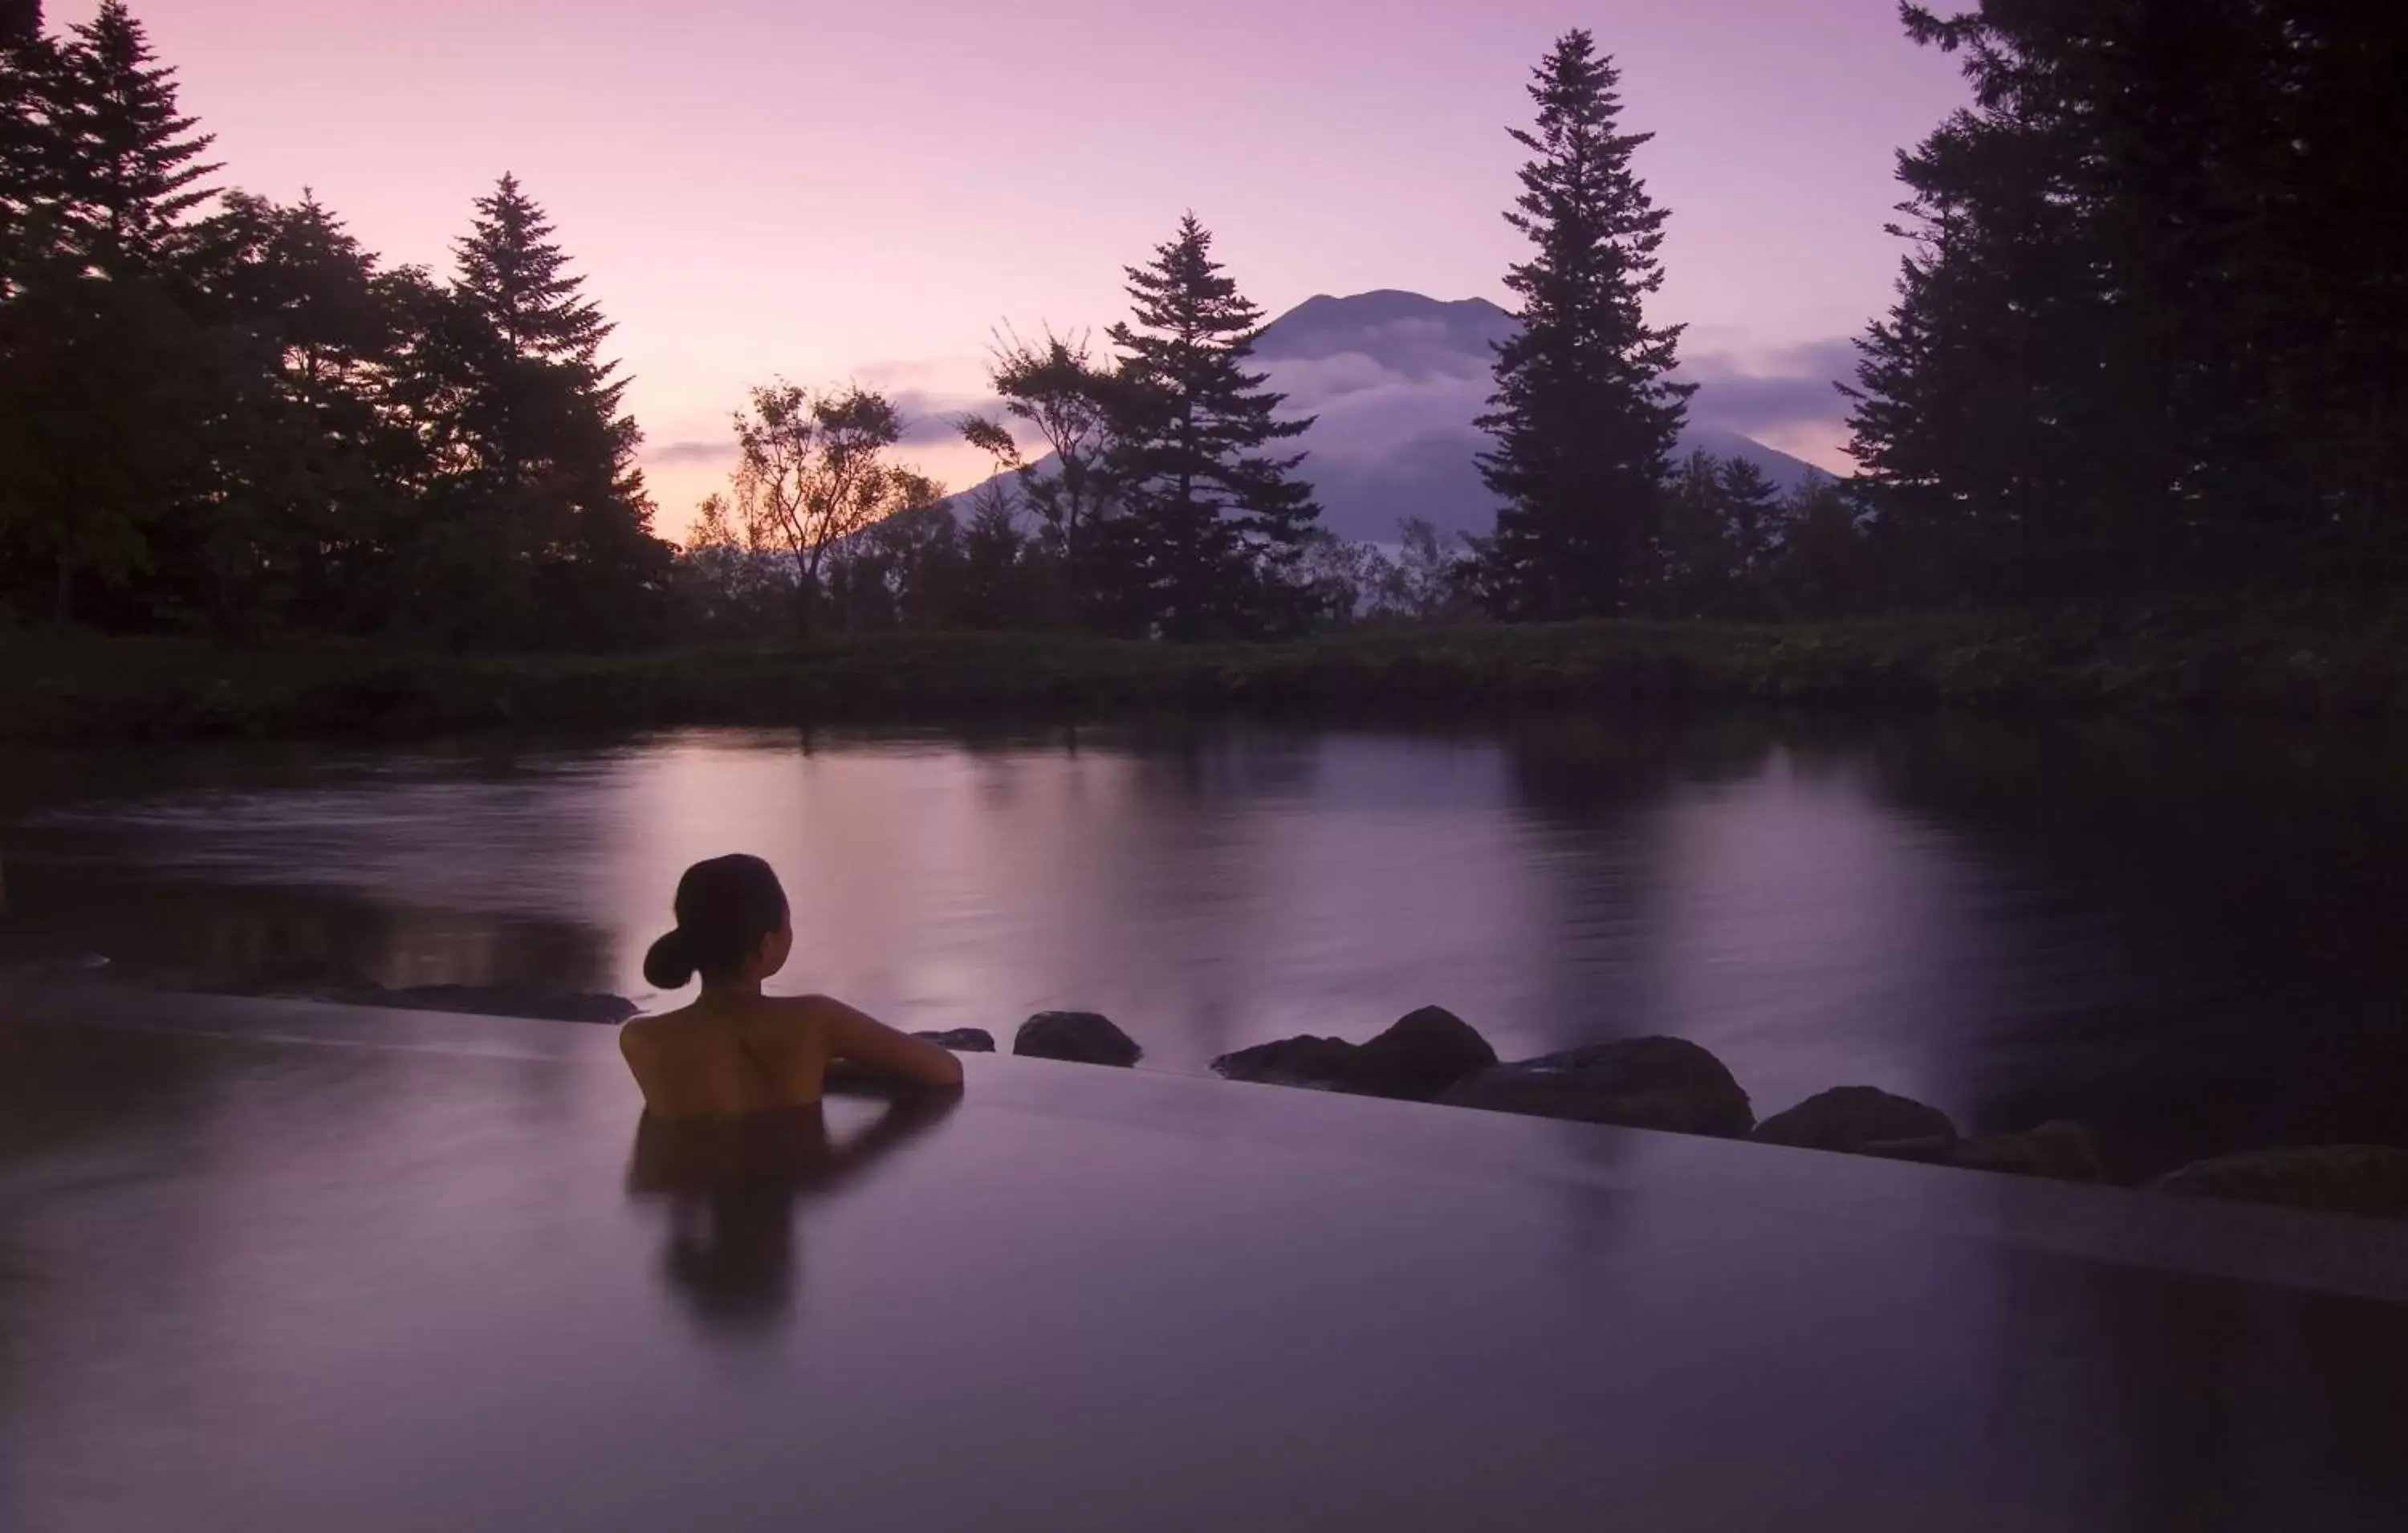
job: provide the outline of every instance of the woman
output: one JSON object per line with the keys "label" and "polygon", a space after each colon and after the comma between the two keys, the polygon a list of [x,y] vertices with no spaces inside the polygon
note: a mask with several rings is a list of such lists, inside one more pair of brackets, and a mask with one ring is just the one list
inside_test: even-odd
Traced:
{"label": "woman", "polygon": [[669,1121],[721,1119],[805,1107],[820,1102],[829,1066],[840,1061],[899,1082],[938,1089],[959,1088],[963,1076],[958,1059],[945,1050],[893,1030],[852,1008],[824,996],[772,997],[762,995],[762,982],[783,968],[794,945],[788,904],[773,871],[759,858],[737,854],[697,864],[683,875],[675,895],[676,928],[652,945],[643,964],[646,981],[663,990],[681,988],[700,974],[700,996],[682,1010],[629,1023],[621,1034],[621,1047],[652,1113]]}

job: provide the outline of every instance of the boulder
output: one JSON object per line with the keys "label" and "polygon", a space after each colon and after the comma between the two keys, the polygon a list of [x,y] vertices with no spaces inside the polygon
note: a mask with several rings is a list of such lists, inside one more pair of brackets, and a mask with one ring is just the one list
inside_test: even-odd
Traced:
{"label": "boulder", "polygon": [[912,1035],[955,1053],[992,1053],[996,1052],[996,1039],[984,1029],[967,1028],[946,1031],[924,1031]]}
{"label": "boulder", "polygon": [[1933,1136],[1866,1143],[1858,1153],[1873,1156],[1973,1170],[2072,1182],[2098,1182],[2105,1180],[2104,1170],[2091,1137],[2080,1125],[2054,1121],[2022,1135],[1989,1135],[1962,1138]]}
{"label": "boulder", "polygon": [[1434,1006],[1411,1013],[1368,1043],[1357,1045],[1340,1039],[1302,1036],[1242,1050],[1214,1060],[1212,1069],[1227,1079],[1414,1100],[1430,1100],[1456,1082],[1497,1064],[1497,1054],[1483,1037],[1450,1012]]}
{"label": "boulder", "polygon": [[2153,1186],[2166,1193],[2322,1211],[2408,1220],[2408,1150],[2373,1146],[2334,1146],[2233,1155],[2194,1164],[2161,1179]]}
{"label": "boulder", "polygon": [[1361,1046],[1335,1038],[1299,1036],[1245,1049],[1215,1058],[1211,1067],[1217,1075],[1235,1081],[1338,1091],[1358,1091],[1363,1073]]}
{"label": "boulder", "polygon": [[1922,1103],[1871,1087],[1851,1086],[1829,1090],[1758,1124],[1750,1137],[1765,1144],[1853,1153],[1872,1143],[1939,1139],[1953,1142],[1957,1137],[1956,1127],[1945,1112]]}
{"label": "boulder", "polygon": [[1954,1133],[1943,1136],[1932,1136],[1895,1140],[1870,1141],[1859,1146],[1855,1153],[1880,1158],[1930,1165],[1947,1165],[1959,1140]]}
{"label": "boulder", "polygon": [[1755,1125],[1749,1099],[1723,1063],[1704,1048],[1678,1039],[1648,1038],[1619,1041],[1485,1069],[1455,1084],[1437,1098],[1443,1104],[1574,1121],[1727,1138],[1744,1137]]}
{"label": "boulder", "polygon": [[1021,1056],[1119,1067],[1133,1067],[1142,1056],[1142,1049],[1114,1024],[1099,1014],[1081,1012],[1043,1012],[1031,1017],[1018,1029],[1012,1053]]}
{"label": "boulder", "polygon": [[1379,1095],[1416,1100],[1431,1100],[1460,1081],[1498,1064],[1498,1055],[1484,1037],[1452,1012],[1433,1005],[1409,1013],[1361,1048],[1357,1056],[1372,1089]]}

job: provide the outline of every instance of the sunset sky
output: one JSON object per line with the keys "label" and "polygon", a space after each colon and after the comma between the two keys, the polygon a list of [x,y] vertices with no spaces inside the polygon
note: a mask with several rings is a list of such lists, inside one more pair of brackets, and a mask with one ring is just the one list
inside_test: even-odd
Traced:
{"label": "sunset sky", "polygon": [[[751,381],[864,382],[894,391],[936,437],[944,416],[979,397],[986,346],[996,325],[1101,328],[1124,312],[1120,276],[1193,208],[1247,293],[1275,314],[1313,294],[1386,288],[1498,299],[1520,240],[1501,221],[1521,154],[1503,130],[1528,118],[1527,71],[1562,29],[1585,24],[1624,68],[1627,125],[1659,135],[1640,160],[1655,195],[1674,212],[1658,318],[1684,322],[1702,413],[1837,467],[1838,408],[1826,388],[1850,336],[1886,304],[1899,251],[1882,228],[1895,201],[1894,151],[1926,134],[1962,95],[1950,62],[1904,40],[1892,0],[1226,0],[1181,6],[1132,0],[904,0],[839,4],[803,0],[133,0],[227,165],[224,181],[284,199],[309,186],[388,260],[443,266],[473,198],[509,169],[546,206],[616,333],[667,535],[727,470],[727,418]],[[959,449],[921,445],[924,465],[958,486],[978,476]],[[50,0],[54,25],[86,19],[98,0]]]}

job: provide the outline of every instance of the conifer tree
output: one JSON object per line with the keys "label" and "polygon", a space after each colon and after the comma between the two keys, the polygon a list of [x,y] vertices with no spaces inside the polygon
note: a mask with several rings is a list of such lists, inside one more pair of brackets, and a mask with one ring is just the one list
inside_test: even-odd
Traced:
{"label": "conifer tree", "polygon": [[1110,474],[1123,505],[1134,590],[1133,618],[1168,638],[1186,639],[1294,625],[1308,599],[1297,574],[1319,512],[1310,484],[1294,476],[1304,456],[1268,451],[1308,431],[1312,421],[1280,418],[1284,396],[1265,389],[1266,376],[1246,368],[1263,316],[1211,257],[1211,236],[1191,213],[1150,265],[1126,271],[1134,316],[1108,332],[1121,357]]}
{"label": "conifer tree", "polygon": [[[608,626],[612,605],[656,595],[666,551],[650,536],[652,508],[634,461],[641,432],[621,408],[625,383],[599,352],[612,328],[572,273],[550,221],[512,176],[478,202],[472,229],[456,246],[458,275],[423,359],[436,373],[418,386],[436,417],[430,423],[453,465],[449,495],[482,576],[504,578],[485,595],[523,620],[534,605],[574,608],[583,627]],[[538,577],[531,587],[509,579],[514,572]]]}
{"label": "conifer tree", "polygon": [[236,191],[197,233],[189,308],[221,337],[222,408],[214,438],[200,563],[215,620],[223,627],[271,620],[318,627],[354,628],[386,621],[392,609],[383,593],[392,543],[408,537],[408,500],[425,479],[418,437],[403,417],[393,388],[403,337],[394,284],[337,217],[311,193],[291,208]]}
{"label": "conifer tree", "polygon": [[1731,574],[1743,580],[1761,572],[1770,561],[1779,542],[1782,515],[1780,492],[1759,466],[1747,458],[1733,456],[1718,463],[1716,481],[1731,559]]}
{"label": "conifer tree", "polygon": [[1530,93],[1539,108],[1535,128],[1512,132],[1533,157],[1520,173],[1524,192],[1506,220],[1537,248],[1529,260],[1512,268],[1505,283],[1518,297],[1521,329],[1497,348],[1497,391],[1480,425],[1496,436],[1496,449],[1480,459],[1484,482],[1501,501],[1496,534],[1483,551],[1483,582],[1505,615],[1547,620],[1610,614],[1621,610],[1640,570],[1691,387],[1670,381],[1682,327],[1650,327],[1642,305],[1664,282],[1660,251],[1669,214],[1652,202],[1631,159],[1652,135],[1620,133],[1619,73],[1584,29],[1564,35],[1537,71]]}
{"label": "conifer tree", "polygon": [[1959,57],[1974,100],[1900,159],[1906,254],[1895,307],[1861,341],[1853,447],[1894,556],[1935,596],[2020,601],[2096,598],[2177,585],[2228,589],[2287,579],[2359,585],[2408,576],[2408,541],[2396,509],[2408,484],[2408,396],[2396,384],[2408,337],[2408,166],[2394,147],[2408,128],[2408,10],[2297,0],[2110,0],[2045,6],[1984,1],[1947,18],[1918,5],[1905,8],[1911,36]]}
{"label": "conifer tree", "polygon": [[76,26],[61,58],[52,125],[59,222],[67,247],[90,270],[113,278],[163,274],[187,247],[191,233],[189,216],[215,194],[204,184],[221,166],[202,161],[214,140],[180,111],[173,69],[159,64],[144,29],[121,0],[107,0],[93,21]]}
{"label": "conifer tree", "polygon": [[472,327],[468,357],[478,375],[465,410],[466,437],[484,472],[507,495],[521,495],[543,477],[615,483],[639,441],[634,423],[620,411],[625,384],[598,354],[612,327],[582,292],[582,279],[572,275],[552,223],[513,176],[504,175],[492,193],[479,199],[473,229],[456,246],[458,275],[453,292]]}
{"label": "conifer tree", "polygon": [[50,194],[55,182],[55,143],[49,120],[54,107],[58,75],[58,51],[42,30],[39,0],[0,0],[0,301],[12,294],[22,264],[31,252],[24,248],[29,221]]}

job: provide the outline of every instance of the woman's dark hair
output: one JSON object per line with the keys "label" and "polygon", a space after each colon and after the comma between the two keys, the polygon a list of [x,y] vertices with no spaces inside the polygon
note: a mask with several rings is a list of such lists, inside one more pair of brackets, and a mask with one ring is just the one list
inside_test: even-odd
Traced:
{"label": "woman's dark hair", "polygon": [[652,945],[643,963],[644,979],[656,989],[668,990],[683,987],[699,973],[706,981],[720,981],[733,975],[788,918],[788,903],[773,869],[762,859],[739,853],[699,863],[689,868],[679,882],[674,900],[675,928]]}

